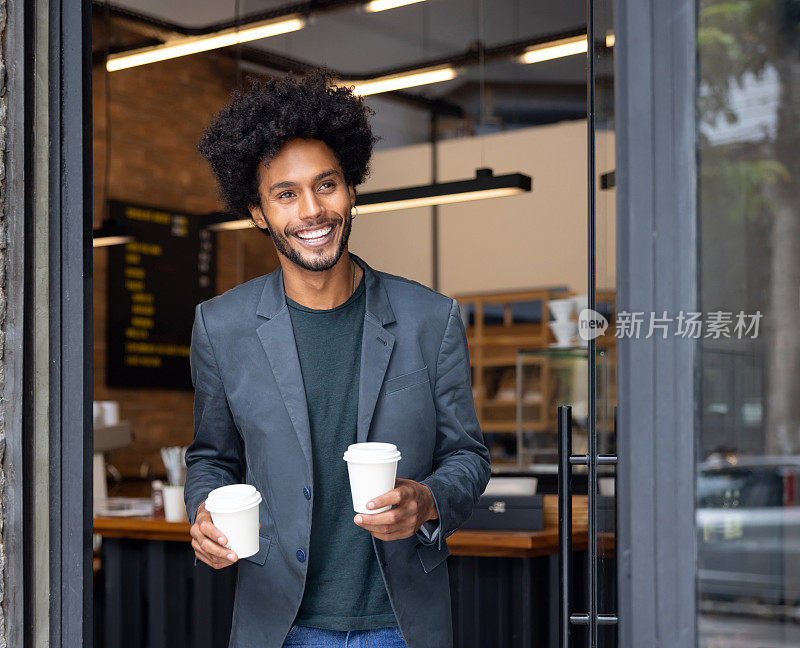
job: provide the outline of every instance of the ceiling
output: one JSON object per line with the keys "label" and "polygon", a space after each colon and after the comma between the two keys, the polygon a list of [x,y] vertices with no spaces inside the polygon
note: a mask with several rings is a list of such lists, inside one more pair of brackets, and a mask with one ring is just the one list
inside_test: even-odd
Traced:
{"label": "ceiling", "polygon": [[[585,0],[431,0],[372,14],[353,6],[316,15],[302,31],[248,43],[250,47],[312,65],[326,65],[342,75],[365,75],[464,53],[480,39],[486,48],[582,27],[586,25]],[[519,127],[585,116],[585,57],[575,56],[526,66],[509,59],[488,61],[483,67],[471,66],[451,81],[410,89],[417,96],[454,102],[480,122],[480,79],[484,79],[484,130]],[[237,0],[115,0],[111,5],[187,28],[199,28],[237,18]],[[420,108],[399,103],[386,95],[370,97],[368,101],[384,118],[376,120],[395,132],[382,133],[384,146],[408,143],[427,139],[427,122],[420,119]],[[285,6],[280,0],[238,0],[239,17]]]}

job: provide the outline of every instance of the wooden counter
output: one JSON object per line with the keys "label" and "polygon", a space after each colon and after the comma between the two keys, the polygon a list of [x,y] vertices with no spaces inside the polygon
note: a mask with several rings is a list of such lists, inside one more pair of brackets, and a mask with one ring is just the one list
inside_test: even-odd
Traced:
{"label": "wooden counter", "polygon": [[190,525],[186,522],[168,522],[162,519],[135,517],[94,517],[94,533],[105,537],[184,542],[188,543],[192,540],[189,534]]}
{"label": "wooden counter", "polygon": [[[558,549],[557,500],[556,495],[545,495],[543,506],[544,529],[540,531],[504,531],[458,530],[446,540],[452,555],[495,557],[516,557],[527,558],[557,554]],[[143,518],[95,517],[94,522],[94,532],[105,537],[168,541],[191,542],[188,522],[172,523],[161,519]],[[587,527],[588,500],[586,496],[573,496],[573,550],[584,551],[588,546]],[[602,544],[607,547],[611,538],[602,538]]]}
{"label": "wooden counter", "polygon": [[[502,531],[458,530],[447,539],[451,554],[466,556],[501,557],[516,557],[527,558],[557,554],[558,549],[558,534],[557,525],[558,505],[556,495],[545,495],[543,505],[544,530],[538,531]],[[94,521],[94,532],[105,537],[185,542],[190,543],[189,522],[173,523],[151,518],[108,518],[96,517]],[[573,550],[584,551],[587,547],[588,502],[586,496],[573,496]],[[613,541],[613,534],[599,534],[599,544],[607,550]]]}
{"label": "wooden counter", "polygon": [[[534,557],[557,554],[558,548],[558,529],[546,529],[541,531],[530,532],[526,531],[495,531],[461,530],[454,533],[446,540],[452,555],[498,557]],[[575,529],[573,533],[573,547],[575,551],[581,551],[586,549],[588,540],[586,529]]]}
{"label": "wooden counter", "polygon": [[[495,531],[461,530],[454,533],[446,540],[452,555],[498,557],[534,557],[556,554],[558,547],[558,530],[550,528],[540,531]],[[150,518],[133,518],[99,517],[94,519],[94,532],[104,537],[165,541],[190,542],[189,526],[187,522],[176,523]],[[587,546],[587,534],[586,527],[573,530],[573,547],[575,551],[584,551]]]}

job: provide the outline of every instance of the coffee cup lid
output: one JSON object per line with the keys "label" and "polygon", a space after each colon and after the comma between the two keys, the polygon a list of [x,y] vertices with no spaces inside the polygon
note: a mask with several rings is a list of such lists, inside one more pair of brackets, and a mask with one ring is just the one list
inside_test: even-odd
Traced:
{"label": "coffee cup lid", "polygon": [[345,461],[357,463],[386,463],[401,460],[401,454],[395,445],[390,443],[374,442],[350,444],[343,457]]}
{"label": "coffee cup lid", "polygon": [[261,495],[254,486],[247,484],[234,484],[213,489],[208,495],[205,504],[206,510],[213,513],[233,513],[248,509],[259,504],[262,500]]}

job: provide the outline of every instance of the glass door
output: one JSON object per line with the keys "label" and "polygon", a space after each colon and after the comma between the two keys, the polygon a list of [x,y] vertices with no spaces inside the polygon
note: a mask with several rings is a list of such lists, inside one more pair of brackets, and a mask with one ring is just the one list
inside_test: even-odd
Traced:
{"label": "glass door", "polygon": [[[578,320],[580,339],[586,347],[587,369],[587,403],[575,402],[558,410],[559,446],[559,506],[561,590],[560,611],[560,648],[584,647],[609,648],[617,646],[616,482],[616,244],[614,65],[614,2],[591,0],[587,5],[587,225],[588,257],[587,298],[579,309]],[[573,475],[580,472],[587,475],[586,508],[575,491]],[[576,445],[576,430],[585,427],[586,443]]]}
{"label": "glass door", "polygon": [[[614,49],[615,41],[613,0],[592,1],[591,20],[594,38],[593,64],[590,68],[594,83],[593,101],[594,117],[590,135],[594,140],[594,163],[592,168],[594,205],[594,241],[589,240],[594,249],[594,276],[595,314],[591,314],[597,326],[586,331],[588,335],[601,332],[596,338],[595,393],[595,423],[597,463],[594,484],[594,506],[589,508],[594,520],[596,555],[596,566],[592,574],[595,580],[595,612],[598,616],[596,627],[591,633],[587,645],[600,648],[617,647],[617,571],[616,548],[616,408],[617,360],[616,313],[616,190]],[[587,316],[587,324],[593,321]]]}

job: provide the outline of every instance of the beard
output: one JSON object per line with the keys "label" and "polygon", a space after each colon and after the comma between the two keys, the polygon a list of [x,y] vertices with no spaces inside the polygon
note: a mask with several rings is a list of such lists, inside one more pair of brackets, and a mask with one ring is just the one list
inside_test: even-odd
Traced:
{"label": "beard", "polygon": [[351,229],[352,216],[348,213],[346,217],[332,220],[327,220],[314,225],[304,225],[302,229],[308,229],[312,227],[323,227],[330,224],[335,227],[343,220],[342,234],[337,249],[332,253],[305,253],[297,251],[289,242],[286,236],[275,230],[265,216],[268,232],[272,239],[277,251],[292,262],[306,270],[318,272],[329,270],[339,261],[347,245]]}

